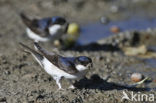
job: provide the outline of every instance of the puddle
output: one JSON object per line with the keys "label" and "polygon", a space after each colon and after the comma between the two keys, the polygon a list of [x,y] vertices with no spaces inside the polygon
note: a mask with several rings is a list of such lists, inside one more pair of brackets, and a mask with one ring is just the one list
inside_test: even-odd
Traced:
{"label": "puddle", "polygon": [[156,78],[156,59],[144,59],[141,63],[133,64],[126,67],[125,66],[125,70],[130,70],[132,72],[138,72],[144,74],[144,75],[152,78]]}
{"label": "puddle", "polygon": [[[146,76],[156,79],[156,58],[151,58],[147,59],[142,59],[139,63],[135,63],[130,65],[125,68],[125,70],[130,70],[132,72],[138,72],[144,74]],[[155,52],[156,52],[156,46],[150,46],[149,49]]]}
{"label": "puddle", "polygon": [[114,34],[110,32],[110,28],[114,25],[118,26],[122,32],[128,30],[141,30],[146,29],[150,27],[151,28],[155,28],[156,26],[156,18],[151,19],[135,18],[130,18],[132,19],[128,19],[123,21],[118,21],[110,22],[107,24],[103,24],[99,22],[97,23],[93,23],[85,25],[82,25],[81,27],[81,31],[80,38],[78,40],[80,44],[86,44],[97,41],[97,40],[108,37]]}
{"label": "puddle", "polygon": [[[130,19],[129,19],[122,21],[109,22],[108,24],[103,24],[99,22],[97,23],[91,23],[86,25],[82,25],[81,28],[82,33],[81,34],[79,40],[78,40],[81,45],[90,44],[88,43],[94,42],[103,38],[106,38],[112,35],[114,35],[111,31],[110,33],[110,28],[115,25],[116,26],[118,26],[120,28],[121,32],[135,30],[145,30],[149,28],[156,28],[156,18],[151,19],[139,18],[132,18]],[[156,78],[156,59],[143,59],[145,60],[141,60],[139,63],[135,63],[128,66],[127,67],[126,65],[124,70],[130,70],[132,72],[139,72],[143,74],[152,78]],[[152,47],[150,47],[151,50],[156,51],[156,46]]]}
{"label": "puddle", "polygon": [[152,68],[156,68],[156,59],[146,59],[145,61],[144,59],[145,64],[150,66]]}
{"label": "puddle", "polygon": [[148,49],[156,52],[156,46],[149,46]]}

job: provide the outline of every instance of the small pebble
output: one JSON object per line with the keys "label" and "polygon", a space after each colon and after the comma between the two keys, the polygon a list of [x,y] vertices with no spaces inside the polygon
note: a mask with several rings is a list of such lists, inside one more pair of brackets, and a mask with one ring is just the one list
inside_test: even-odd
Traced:
{"label": "small pebble", "polygon": [[131,80],[134,82],[138,82],[142,80],[143,79],[143,75],[140,73],[133,73],[131,76]]}
{"label": "small pebble", "polygon": [[110,29],[111,32],[114,33],[119,33],[120,31],[119,27],[115,26],[112,26]]}
{"label": "small pebble", "polygon": [[112,5],[110,9],[112,13],[117,13],[119,11],[119,7],[115,5],[113,5],[113,7]]}
{"label": "small pebble", "polygon": [[156,79],[152,81],[154,82],[155,83],[156,83]]}
{"label": "small pebble", "polygon": [[5,71],[4,73],[7,75],[11,74],[10,73],[10,71]]}
{"label": "small pebble", "polygon": [[102,16],[100,19],[100,22],[103,24],[107,24],[109,21],[107,17]]}
{"label": "small pebble", "polygon": [[61,44],[59,40],[55,40],[54,43],[55,46],[60,46]]}

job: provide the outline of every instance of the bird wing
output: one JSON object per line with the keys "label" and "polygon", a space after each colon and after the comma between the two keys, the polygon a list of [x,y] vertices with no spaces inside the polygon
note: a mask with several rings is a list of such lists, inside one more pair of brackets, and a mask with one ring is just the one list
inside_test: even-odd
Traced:
{"label": "bird wing", "polygon": [[[23,13],[21,13],[20,16],[23,22],[27,27],[40,36],[45,37],[49,35],[49,32],[48,27],[49,29],[48,25],[48,21],[46,21],[50,19],[47,18],[47,20],[41,20],[41,21],[37,19],[34,19],[32,20],[29,18]],[[45,25],[47,22],[47,26]],[[44,25],[44,29],[43,27]]]}
{"label": "bird wing", "polygon": [[74,62],[70,61],[72,60],[66,59],[66,58],[61,56],[54,53],[51,53],[47,51],[38,45],[38,43],[34,43],[35,48],[41,53],[53,64],[62,70],[68,73],[73,74],[77,73],[78,71],[75,67]]}
{"label": "bird wing", "polygon": [[58,57],[58,67],[62,70],[70,74],[74,74],[78,72],[79,71],[75,68],[75,64],[71,61],[70,61],[64,57],[60,57],[59,59]]}

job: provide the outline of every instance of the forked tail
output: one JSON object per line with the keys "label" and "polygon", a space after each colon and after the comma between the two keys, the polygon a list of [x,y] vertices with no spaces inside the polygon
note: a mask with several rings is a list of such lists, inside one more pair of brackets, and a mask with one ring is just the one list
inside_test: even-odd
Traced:
{"label": "forked tail", "polygon": [[23,47],[35,57],[35,60],[36,58],[38,62],[41,63],[41,62],[44,58],[41,54],[34,50],[30,48],[24,44],[20,42],[19,44]]}

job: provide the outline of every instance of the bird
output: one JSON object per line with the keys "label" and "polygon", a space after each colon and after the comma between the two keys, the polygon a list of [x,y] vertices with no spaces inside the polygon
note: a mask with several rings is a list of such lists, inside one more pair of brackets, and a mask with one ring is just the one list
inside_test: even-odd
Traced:
{"label": "bird", "polygon": [[63,89],[61,85],[60,80],[63,78],[67,79],[70,82],[71,86],[70,84],[69,88],[73,89],[76,87],[72,84],[72,80],[78,80],[82,79],[93,66],[92,59],[90,57],[84,56],[68,57],[62,56],[53,52],[50,52],[41,47],[37,42],[34,42],[34,46],[35,50],[31,48],[20,42],[19,44],[24,48],[25,48],[26,52],[28,52],[32,54],[32,55],[40,65],[48,74],[52,76],[58,86],[58,90],[59,90]]}
{"label": "bird", "polygon": [[33,39],[36,42],[46,42],[51,40],[52,41],[56,40],[60,38],[61,38],[62,35],[67,33],[68,29],[68,27],[69,23],[67,22],[65,18],[58,16],[48,17],[40,19],[35,18],[31,19],[23,13],[21,11],[20,15],[21,19],[26,26],[27,28],[26,27],[26,32],[29,38]]}

